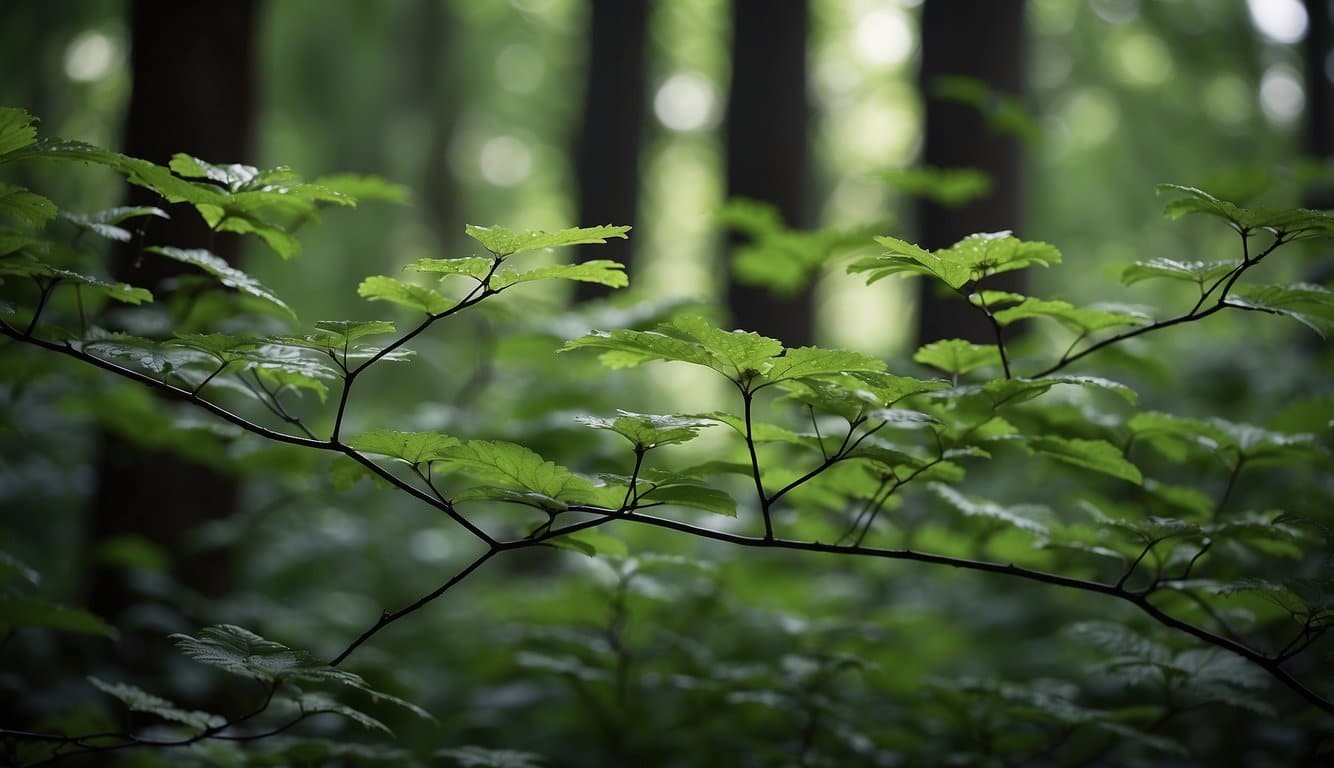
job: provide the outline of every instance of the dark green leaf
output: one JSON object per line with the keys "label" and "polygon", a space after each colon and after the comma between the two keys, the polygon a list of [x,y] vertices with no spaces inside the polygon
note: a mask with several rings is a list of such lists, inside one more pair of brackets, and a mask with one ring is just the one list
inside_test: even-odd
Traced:
{"label": "dark green leaf", "polygon": [[151,206],[122,206],[104,210],[91,214],[83,214],[68,212],[61,212],[61,217],[82,228],[109,239],[121,242],[128,242],[132,236],[130,231],[118,225],[130,219],[150,216],[166,219],[170,218],[162,209]]}
{"label": "dark green leaf", "polygon": [[0,107],[0,162],[4,162],[7,154],[31,145],[36,139],[36,126],[37,119],[24,109],[12,107]]}
{"label": "dark green leaf", "polygon": [[122,683],[108,683],[91,676],[88,681],[96,688],[120,701],[133,711],[151,714],[169,721],[182,724],[199,731],[220,726],[225,723],[225,719],[219,715],[201,711],[183,709],[174,703],[149,693],[135,686]]}
{"label": "dark green leaf", "polygon": [[641,495],[642,502],[658,502],[703,510],[730,517],[736,517],[736,502],[729,494],[719,489],[686,483],[661,485]]}
{"label": "dark green leaf", "polygon": [[21,187],[0,182],[0,213],[16,221],[29,226],[39,228],[57,216],[58,210],[54,203],[47,198]]}
{"label": "dark green leaf", "polygon": [[475,746],[454,747],[437,751],[434,756],[451,759],[464,768],[543,768],[543,757],[534,753],[505,750],[488,749]]}
{"label": "dark green leaf", "polygon": [[942,483],[935,482],[928,485],[930,490],[967,517],[975,517],[998,521],[1034,534],[1047,534],[1048,525],[1053,519],[1051,512],[1045,507],[1034,505],[1018,505],[1007,507],[985,499],[967,496]]}
{"label": "dark green leaf", "polygon": [[37,597],[11,596],[0,595],[0,636],[25,628],[49,629],[80,634],[111,636],[115,630],[100,618],[86,611],[56,604]]}
{"label": "dark green leaf", "polygon": [[1238,286],[1227,296],[1226,303],[1231,306],[1283,315],[1302,323],[1324,338],[1334,331],[1334,293],[1320,285],[1300,283],[1287,286],[1272,285],[1254,286]]}
{"label": "dark green leaf", "polygon": [[214,277],[223,285],[272,304],[295,320],[297,316],[284,301],[254,278],[206,250],[200,249],[182,249],[171,247],[153,247],[145,248],[146,251],[159,254],[176,261],[198,267]]}

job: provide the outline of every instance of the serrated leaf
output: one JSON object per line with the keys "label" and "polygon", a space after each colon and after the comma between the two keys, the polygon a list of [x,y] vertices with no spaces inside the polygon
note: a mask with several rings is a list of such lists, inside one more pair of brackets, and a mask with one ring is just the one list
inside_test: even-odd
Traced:
{"label": "serrated leaf", "polygon": [[159,254],[178,262],[197,267],[216,278],[222,285],[267,302],[277,307],[294,320],[296,316],[289,306],[256,279],[244,272],[233,267],[224,260],[204,249],[185,249],[153,246],[144,249],[145,251]]}
{"label": "serrated leaf", "polygon": [[543,758],[535,753],[489,749],[472,745],[438,750],[433,756],[451,759],[464,768],[543,768]]}
{"label": "serrated leaf", "polygon": [[223,725],[226,721],[222,716],[207,712],[183,709],[171,701],[149,693],[135,686],[122,683],[109,683],[94,677],[88,677],[89,682],[96,688],[120,701],[133,711],[146,713],[202,731]]}
{"label": "serrated leaf", "polygon": [[970,235],[949,248],[931,252],[905,241],[890,237],[877,237],[876,241],[888,249],[885,254],[856,261],[847,270],[852,273],[868,273],[868,284],[893,274],[922,274],[935,277],[955,289],[999,273],[1034,266],[1047,266],[1061,261],[1061,254],[1053,245],[1040,242],[1026,242],[1013,237],[1008,231]]}
{"label": "serrated leaf", "polygon": [[57,216],[58,210],[54,203],[47,198],[22,187],[0,182],[0,213],[16,221],[34,228],[39,228]]}
{"label": "serrated leaf", "polygon": [[729,494],[719,489],[688,483],[660,485],[640,496],[643,502],[658,502],[702,510],[730,517],[736,517],[736,502]]}
{"label": "serrated leaf", "polygon": [[1158,184],[1158,194],[1173,193],[1183,196],[1168,202],[1163,211],[1170,218],[1175,219],[1188,214],[1198,213],[1225,219],[1239,230],[1248,232],[1257,229],[1264,229],[1291,240],[1318,237],[1334,237],[1334,216],[1328,212],[1309,209],[1274,209],[1268,208],[1246,209],[1216,197],[1196,187],[1171,184]]}
{"label": "serrated leaf", "polygon": [[883,361],[853,351],[812,347],[788,348],[763,371],[766,381],[772,383],[805,377],[836,375],[857,372],[878,373],[884,371],[885,365]]}
{"label": "serrated leaf", "polygon": [[336,683],[366,690],[365,681],[355,674],[338,669],[318,661],[306,651],[292,649],[280,643],[268,640],[244,628],[234,625],[216,625],[202,629],[198,638],[178,633],[170,636],[180,650],[188,657],[200,663],[218,668],[236,675],[268,682],[281,681]]}
{"label": "serrated leaf", "polygon": [[0,597],[0,637],[18,630],[28,628],[48,629],[79,634],[111,636],[115,630],[99,617],[81,609],[60,605],[37,597],[9,595]]}
{"label": "serrated leaf", "polygon": [[608,225],[583,228],[570,228],[551,232],[537,231],[515,232],[497,226],[483,227],[468,225],[465,229],[466,234],[479,242],[495,255],[504,257],[519,253],[541,249],[586,244],[604,244],[607,238],[618,238],[625,239],[630,227]]}
{"label": "serrated leaf", "polygon": [[394,733],[379,720],[337,700],[325,693],[303,691],[294,696],[288,696],[285,700],[295,704],[303,714],[335,714],[357,724],[368,731],[379,732],[392,737]]}
{"label": "serrated leaf", "polygon": [[360,452],[390,456],[414,465],[446,458],[448,450],[462,444],[457,438],[433,432],[403,432],[386,429],[377,429],[346,440],[348,446]]}
{"label": "serrated leaf", "polygon": [[1121,450],[1116,446],[1104,440],[1072,439],[1053,436],[1042,436],[1027,439],[1026,444],[1032,450],[1058,460],[1125,480],[1137,484],[1142,484],[1142,476],[1139,469],[1125,458]]}
{"label": "serrated leaf", "polygon": [[0,163],[6,160],[5,155],[28,146],[35,142],[37,118],[23,109],[14,107],[0,107]]}
{"label": "serrated leaf", "polygon": [[358,294],[363,298],[386,301],[433,315],[441,314],[454,304],[435,290],[383,275],[367,277],[358,287]]}
{"label": "serrated leaf", "polygon": [[497,262],[494,258],[478,257],[450,259],[439,259],[425,258],[403,268],[407,271],[423,272],[439,274],[443,276],[458,275],[470,277],[480,282],[491,274]]}
{"label": "serrated leaf", "polygon": [[[753,420],[750,426],[750,433],[753,440],[758,443],[785,443],[807,447],[818,446],[815,436],[800,434],[777,425]],[[699,418],[712,420],[730,427],[738,434],[744,437],[747,433],[747,427],[743,418],[720,411],[701,414],[697,414]]]}
{"label": "serrated leaf", "polygon": [[477,479],[532,491],[556,499],[576,499],[593,490],[591,482],[552,462],[543,459],[540,455],[521,445],[498,441],[473,440],[466,443],[441,450],[440,459],[446,468],[462,469]]}
{"label": "serrated leaf", "polygon": [[1287,286],[1272,285],[1252,286],[1238,286],[1227,296],[1225,303],[1230,306],[1282,315],[1301,323],[1326,339],[1334,330],[1334,292],[1316,284],[1300,283]]}
{"label": "serrated leaf", "polygon": [[123,283],[106,281],[99,278],[65,269],[51,266],[31,259],[15,258],[2,258],[0,262],[0,275],[40,276],[56,281],[84,286],[99,294],[118,302],[136,305],[153,301],[152,295],[148,290]]}
{"label": "serrated leaf", "polygon": [[1035,505],[1018,505],[1007,507],[986,499],[965,496],[949,486],[936,482],[928,484],[927,488],[967,517],[975,517],[998,521],[1034,534],[1046,534],[1048,530],[1047,522],[1052,519],[1051,512],[1047,508]]}
{"label": "serrated leaf", "polygon": [[1025,296],[1020,303],[994,312],[993,317],[1000,326],[1007,326],[1022,319],[1045,317],[1054,319],[1073,329],[1085,334],[1111,327],[1146,324],[1151,321],[1149,317],[1141,313],[1108,308],[1103,306],[1076,307],[1065,301],[1042,300]]}
{"label": "serrated leaf", "polygon": [[912,359],[920,364],[933,367],[952,375],[963,374],[982,367],[1001,364],[1000,352],[996,345],[979,345],[960,339],[949,339],[930,343],[919,348]]}
{"label": "serrated leaf", "polygon": [[598,284],[614,288],[622,288],[628,286],[629,282],[624,270],[624,265],[618,262],[609,260],[592,260],[575,264],[546,266],[523,272],[506,269],[498,271],[492,281],[492,286],[498,290],[522,283],[550,279],[558,279]]}
{"label": "serrated leaf", "polygon": [[[612,331],[596,331],[567,342],[560,351],[567,351],[585,348],[604,350],[600,358],[605,365],[614,368],[634,366],[644,362],[661,360],[685,362],[712,368],[730,376],[738,375],[703,345],[693,340],[685,340],[661,331],[641,331],[626,329]],[[666,329],[666,325],[660,325],[659,329]]]}
{"label": "serrated leaf", "polygon": [[610,430],[623,436],[638,448],[646,450],[656,447],[687,442],[697,437],[700,429],[713,426],[716,422],[705,418],[671,415],[650,415],[618,410],[616,418],[576,417],[578,422],[592,428]]}
{"label": "serrated leaf", "polygon": [[1197,261],[1185,262],[1162,258],[1157,258],[1146,261],[1137,261],[1122,272],[1121,281],[1128,286],[1146,279],[1165,278],[1191,282],[1202,285],[1220,278],[1236,267],[1238,263],[1222,261]]}
{"label": "serrated leaf", "polygon": [[480,486],[461,491],[454,496],[454,501],[461,502],[480,500],[496,501],[531,507],[552,513],[562,512],[568,509],[569,503],[545,494],[533,491],[489,486]]}
{"label": "serrated leaf", "polygon": [[1066,631],[1073,637],[1113,653],[1135,659],[1156,662],[1167,662],[1171,657],[1171,651],[1161,644],[1146,637],[1123,625],[1104,621],[1089,621],[1074,624]]}

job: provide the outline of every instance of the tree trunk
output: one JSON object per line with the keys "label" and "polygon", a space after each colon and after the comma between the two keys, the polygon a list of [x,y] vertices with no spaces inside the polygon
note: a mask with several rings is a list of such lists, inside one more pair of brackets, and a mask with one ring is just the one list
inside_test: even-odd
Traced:
{"label": "tree trunk", "polygon": [[[991,176],[991,194],[961,207],[947,208],[925,200],[918,204],[919,244],[930,249],[948,247],[971,233],[1017,229],[1022,217],[1021,160],[1017,138],[988,128],[984,115],[972,106],[932,97],[934,81],[944,76],[965,76],[985,82],[992,91],[1017,96],[1022,93],[1025,56],[1023,20],[1025,0],[932,0],[923,4],[921,22],[922,57],[918,81],[925,100],[924,164],[939,167],[976,167]],[[935,285],[923,284],[919,315],[918,340],[923,343],[944,338],[964,338],[979,342],[993,340],[989,326],[981,315],[954,298],[938,295]],[[1024,282],[1016,271],[989,279],[989,287],[1021,292]]]}
{"label": "tree trunk", "polygon": [[[1329,0],[1306,0],[1305,5],[1308,15],[1308,31],[1304,46],[1306,109],[1304,149],[1308,157],[1328,162],[1334,159],[1334,11]],[[1325,209],[1334,207],[1334,184],[1326,183],[1319,188],[1309,191],[1305,205],[1312,208]]]}
{"label": "tree trunk", "polygon": [[[589,46],[582,126],[577,148],[578,226],[636,224],[640,180],[639,165],[645,106],[645,53],[648,11],[648,0],[591,0]],[[629,263],[632,241],[613,239],[597,249],[597,258]],[[601,285],[578,282],[575,287],[575,301],[606,296],[611,290]]]}
{"label": "tree trunk", "polygon": [[[211,162],[240,162],[251,156],[255,94],[252,61],[256,7],[254,0],[232,0],[222,3],[183,3],[136,0],[130,9],[132,90],[123,145],[127,154],[165,164],[174,152],[186,152]],[[125,534],[142,535],[176,557],[174,575],[181,584],[207,596],[221,594],[232,582],[229,558],[222,553],[195,556],[182,552],[182,537],[203,522],[230,516],[236,505],[238,490],[236,479],[172,455],[149,454],[119,436],[103,432],[98,436],[96,492],[88,524],[91,545]],[[234,264],[238,253],[236,236],[212,236],[197,214],[188,207],[172,206],[170,221],[154,221],[147,242],[189,247],[207,247]],[[138,244],[129,244],[113,254],[112,272],[118,279],[153,288],[176,271],[174,262],[155,258],[138,259]],[[93,572],[87,588],[91,609],[114,620],[133,603],[135,596],[118,571]],[[139,187],[129,187],[127,203],[133,205],[153,205],[162,202]]]}
{"label": "tree trunk", "polygon": [[[727,197],[745,197],[775,204],[789,227],[804,228],[810,226],[809,203],[810,178],[807,69],[808,4],[806,0],[733,0],[732,76],[726,112]],[[813,298],[810,290],[791,298],[777,298],[764,289],[728,281],[726,299],[736,325],[781,339],[789,345],[809,344],[813,335]]]}

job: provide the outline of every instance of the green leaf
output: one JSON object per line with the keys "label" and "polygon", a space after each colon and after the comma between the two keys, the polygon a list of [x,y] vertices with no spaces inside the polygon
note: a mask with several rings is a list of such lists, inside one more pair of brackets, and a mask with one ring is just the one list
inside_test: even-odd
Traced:
{"label": "green leaf", "polygon": [[170,218],[166,212],[159,208],[151,206],[121,206],[104,210],[91,214],[84,214],[68,212],[61,212],[61,217],[82,228],[109,239],[121,242],[128,242],[132,236],[130,231],[117,225],[130,219],[150,216],[166,219]]}
{"label": "green leaf", "polygon": [[700,429],[713,426],[716,422],[705,418],[671,415],[650,415],[618,410],[616,418],[576,417],[578,422],[592,428],[611,430],[623,436],[639,449],[646,450],[661,446],[687,442],[697,437]]}
{"label": "green leaf", "polygon": [[623,558],[629,556],[629,551],[624,542],[619,539],[594,531],[586,530],[558,537],[547,542],[552,546],[570,550],[591,557],[602,555],[617,558]]}
{"label": "green leaf", "polygon": [[365,690],[368,686],[359,676],[327,665],[316,660],[306,651],[292,649],[280,643],[268,640],[244,628],[233,625],[218,625],[204,628],[198,638],[183,634],[174,634],[169,637],[186,656],[200,663],[218,668],[236,675],[268,682],[284,681],[337,683]]}
{"label": "green leaf", "polygon": [[1328,212],[1308,209],[1246,209],[1216,197],[1196,187],[1171,184],[1158,184],[1158,194],[1171,193],[1182,196],[1168,202],[1163,211],[1169,218],[1176,219],[1188,214],[1202,214],[1224,219],[1232,224],[1238,230],[1246,232],[1257,229],[1263,229],[1291,240],[1319,237],[1334,237],[1334,216]]}
{"label": "green leaf", "polygon": [[466,234],[479,242],[495,255],[504,257],[519,253],[540,249],[585,244],[596,244],[605,243],[607,238],[618,238],[625,239],[630,227],[609,225],[584,228],[570,228],[551,232],[537,231],[515,232],[499,227],[481,227],[469,225],[465,228]]}
{"label": "green leaf", "polygon": [[277,307],[294,320],[296,316],[289,306],[256,279],[242,271],[231,266],[226,261],[203,249],[186,249],[153,246],[144,249],[145,251],[159,254],[178,262],[198,267],[214,277],[223,285],[244,294],[260,299]]}
{"label": "green leaf", "polygon": [[1070,439],[1054,436],[1041,436],[1027,439],[1026,444],[1029,448],[1039,453],[1064,462],[1113,476],[1140,485],[1143,479],[1139,469],[1127,460],[1118,447],[1104,440]]}
{"label": "green leaf", "polygon": [[393,736],[393,732],[379,720],[337,700],[325,693],[301,691],[297,695],[286,697],[285,700],[297,706],[300,712],[307,715],[322,714],[334,714],[346,719],[369,731],[382,733],[388,736]]}
{"label": "green leaf", "polygon": [[998,521],[1034,534],[1047,534],[1048,524],[1053,518],[1051,512],[1045,507],[1034,505],[1018,505],[1007,507],[985,499],[965,496],[946,484],[935,482],[928,484],[927,488],[967,517],[975,517]]}
{"label": "green leaf", "polygon": [[981,367],[1001,364],[1000,352],[996,345],[980,345],[971,343],[961,339],[950,339],[930,343],[918,349],[913,358],[915,362],[936,368],[952,375],[964,374]]}
{"label": "green leaf", "polygon": [[1067,302],[1047,300],[1024,297],[1020,304],[993,312],[993,316],[1002,327],[1027,318],[1045,317],[1056,319],[1071,328],[1085,334],[1111,327],[1130,325],[1144,325],[1151,319],[1142,313],[1104,306],[1075,307]]}
{"label": "green leaf", "polygon": [[1202,285],[1220,278],[1238,266],[1236,262],[1218,261],[1197,261],[1185,262],[1162,258],[1156,258],[1146,261],[1137,261],[1123,271],[1121,278],[1123,284],[1130,285],[1147,279],[1164,278],[1187,281]]}
{"label": "green leaf", "polygon": [[763,371],[766,382],[773,383],[804,377],[838,375],[852,373],[878,373],[884,371],[885,365],[883,361],[852,351],[811,347],[800,347],[786,350]]}
{"label": "green leaf", "polygon": [[783,345],[777,340],[744,331],[723,331],[698,316],[686,316],[661,325],[654,331],[596,331],[566,342],[561,352],[584,348],[605,349],[600,359],[609,368],[623,368],[653,360],[680,361],[711,368],[734,381],[756,381],[768,367],[768,361],[782,351]]}
{"label": "green leaf", "polygon": [[29,259],[12,258],[0,258],[0,275],[8,275],[45,277],[58,282],[71,283],[86,287],[97,293],[118,302],[136,305],[147,302],[152,302],[153,298],[148,290],[131,286],[125,283],[109,282],[96,277],[49,265]]}
{"label": "green leaf", "polygon": [[1008,231],[970,235],[949,248],[930,252],[905,241],[890,237],[877,237],[876,241],[888,249],[885,254],[856,261],[847,269],[851,273],[868,273],[868,284],[893,274],[923,274],[935,277],[955,290],[994,274],[1037,265],[1045,266],[1061,262],[1061,254],[1054,246],[1040,242],[1025,242],[1011,236]]}
{"label": "green leaf", "polygon": [[982,169],[969,167],[943,168],[920,166],[893,169],[880,173],[882,177],[898,190],[908,195],[925,198],[945,207],[958,207],[988,195],[993,187],[991,177]]}
{"label": "green leaf", "polygon": [[746,285],[762,286],[779,295],[795,295],[811,283],[813,275],[831,259],[848,248],[866,246],[875,231],[874,226],[843,230],[828,228],[813,230],[792,229],[785,226],[778,208],[770,203],[746,198],[735,197],[726,201],[715,215],[718,224],[725,228],[743,233],[748,241],[732,248],[732,271],[737,281]]}
{"label": "green leaf", "polygon": [[625,288],[629,283],[622,263],[609,260],[591,260],[576,264],[547,266],[523,272],[522,273],[507,269],[498,271],[492,281],[492,286],[499,290],[516,284],[547,279],[559,279],[598,284],[614,288]]}
{"label": "green leaf", "polygon": [[346,440],[348,446],[360,452],[390,456],[414,465],[448,458],[448,449],[460,446],[461,442],[456,438],[433,432],[402,432],[385,429],[377,429]]}
{"label": "green leaf", "polygon": [[640,496],[643,502],[656,502],[698,509],[730,517],[736,517],[736,501],[727,493],[719,489],[690,483],[661,484]]}
{"label": "green leaf", "polygon": [[1319,285],[1307,283],[1285,286],[1274,285],[1252,286],[1237,286],[1227,297],[1225,303],[1230,306],[1282,315],[1300,322],[1324,338],[1334,332],[1334,292]]}
{"label": "green leaf", "polygon": [[146,713],[202,731],[223,725],[226,721],[222,716],[207,712],[183,709],[171,701],[149,693],[135,686],[122,683],[107,683],[95,677],[88,677],[89,682],[99,690],[119,700],[132,711]]}
{"label": "green leaf", "polygon": [[359,295],[370,300],[383,300],[433,315],[441,314],[454,304],[435,290],[386,276],[373,276],[365,279],[358,288]]}
{"label": "green leaf", "polygon": [[451,759],[464,768],[543,768],[543,758],[535,753],[488,749],[472,745],[460,747],[442,749],[434,753],[434,757],[441,757]]}
{"label": "green leaf", "polygon": [[0,182],[0,213],[25,225],[38,228],[57,216],[58,210],[54,203],[44,196],[31,192],[25,188]]}
{"label": "green leaf", "polygon": [[33,587],[40,582],[40,575],[24,563],[7,552],[0,550],[0,585],[17,580],[26,582]]}
{"label": "green leaf", "polygon": [[0,107],[0,162],[4,162],[7,154],[31,145],[36,139],[36,127],[37,119],[24,109],[12,107]]}
{"label": "green leaf", "polygon": [[335,174],[319,177],[311,182],[312,186],[320,187],[358,202],[369,201],[378,201],[396,204],[405,204],[409,198],[408,190],[405,186],[393,183],[378,176],[353,174]]}
{"label": "green leaf", "polygon": [[459,469],[480,480],[531,491],[556,499],[578,500],[594,490],[591,482],[552,462],[546,460],[526,447],[508,442],[473,440],[464,444],[442,449],[440,458],[446,468]]}
{"label": "green leaf", "polygon": [[9,595],[5,596],[0,595],[0,636],[25,628],[51,629],[70,633],[109,636],[114,635],[114,629],[100,618],[86,611],[49,602],[40,598]]}
{"label": "green leaf", "polygon": [[437,273],[443,276],[454,275],[468,276],[480,282],[491,274],[497,262],[494,258],[480,257],[470,257],[453,259],[421,259],[403,268],[407,271]]}
{"label": "green leaf", "polygon": [[[819,447],[814,435],[806,435],[797,433],[780,426],[764,422],[752,421],[750,428],[752,439],[758,443],[784,443],[807,447]],[[701,419],[709,419],[729,426],[738,434],[745,437],[747,430],[745,421],[740,417],[723,412],[712,412],[698,415]]]}
{"label": "green leaf", "polygon": [[[44,248],[49,241],[23,234],[13,230],[0,229],[0,257],[7,256],[21,250]],[[25,255],[24,259],[32,257]]]}

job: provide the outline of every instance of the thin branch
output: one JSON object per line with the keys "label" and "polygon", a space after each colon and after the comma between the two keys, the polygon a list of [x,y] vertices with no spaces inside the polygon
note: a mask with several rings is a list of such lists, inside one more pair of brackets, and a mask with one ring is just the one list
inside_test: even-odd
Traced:
{"label": "thin branch", "polygon": [[745,547],[788,550],[912,561],[1003,575],[1115,598],[1132,604],[1159,623],[1190,635],[1208,644],[1229,651],[1257,665],[1308,702],[1324,712],[1334,715],[1334,703],[1308,688],[1280,666],[1279,662],[1252,648],[1194,625],[1168,614],[1153,604],[1146,593],[1128,591],[1115,585],[1021,567],[1011,563],[1003,564],[921,552],[909,549],[887,549],[782,539],[761,539],[702,527],[678,521],[635,513],[626,513],[622,519]]}
{"label": "thin branch", "polygon": [[493,546],[440,586],[400,610],[391,612],[387,611],[383,612],[377,622],[365,631],[329,662],[329,666],[337,666],[366,641],[389,625],[417,611],[437,599],[472,573],[501,550]]}

